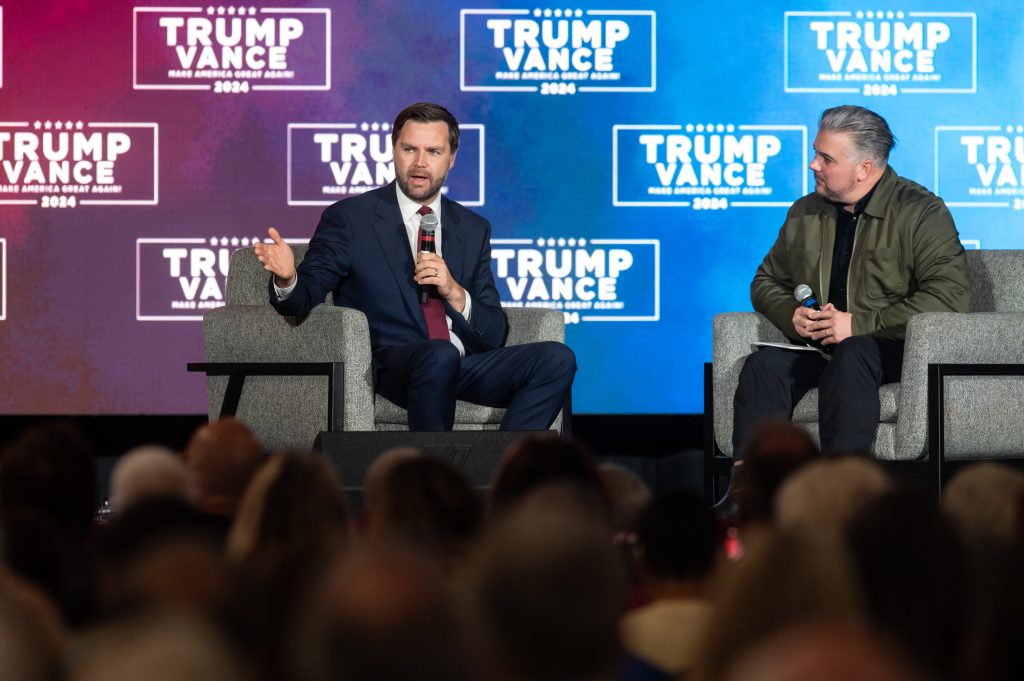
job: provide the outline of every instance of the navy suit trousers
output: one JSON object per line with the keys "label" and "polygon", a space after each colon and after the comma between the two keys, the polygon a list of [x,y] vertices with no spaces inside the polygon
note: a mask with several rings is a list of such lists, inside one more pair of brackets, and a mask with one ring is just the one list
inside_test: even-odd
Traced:
{"label": "navy suit trousers", "polygon": [[460,357],[458,350],[450,341],[431,340],[416,344],[383,349],[374,355],[378,368],[376,391],[408,411],[410,431],[447,431],[453,428],[456,399],[507,410],[499,428],[503,430],[542,430],[550,427],[569,394],[576,370],[575,354],[561,342],[543,342],[504,347]]}

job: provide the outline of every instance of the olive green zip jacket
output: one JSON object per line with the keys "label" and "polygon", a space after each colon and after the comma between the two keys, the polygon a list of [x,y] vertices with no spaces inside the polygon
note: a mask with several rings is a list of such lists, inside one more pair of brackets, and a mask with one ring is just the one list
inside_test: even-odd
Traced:
{"label": "olive green zip jacket", "polygon": [[[923,187],[897,175],[891,167],[887,167],[857,224],[848,277],[848,312],[852,313],[852,333],[903,341],[908,320],[914,314],[931,311],[967,312],[969,301],[969,276],[965,253],[952,218],[943,201]],[[776,241],[758,269],[750,288],[753,307],[793,340],[804,343],[793,327],[792,317],[797,304],[792,291],[798,284],[809,284],[823,306],[828,297],[837,218],[836,207],[815,193],[799,199],[790,209]]]}

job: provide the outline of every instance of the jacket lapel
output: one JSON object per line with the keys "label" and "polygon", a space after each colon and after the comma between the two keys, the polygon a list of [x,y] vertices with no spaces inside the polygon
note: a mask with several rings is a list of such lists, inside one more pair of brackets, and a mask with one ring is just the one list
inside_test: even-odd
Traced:
{"label": "jacket lapel", "polygon": [[453,279],[463,285],[469,284],[464,281],[464,276],[467,271],[471,271],[472,266],[465,262],[466,254],[466,234],[451,201],[442,197],[441,254]]}
{"label": "jacket lapel", "polygon": [[424,334],[427,334],[426,323],[418,304],[418,288],[413,279],[414,263],[405,226],[398,208],[395,183],[392,183],[381,192],[377,207],[374,230],[396,284],[401,292],[402,298],[411,318],[416,319]]}

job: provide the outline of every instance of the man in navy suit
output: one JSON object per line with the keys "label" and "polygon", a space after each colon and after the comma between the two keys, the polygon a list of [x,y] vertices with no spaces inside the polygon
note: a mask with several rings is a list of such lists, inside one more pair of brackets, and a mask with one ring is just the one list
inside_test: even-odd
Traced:
{"label": "man in navy suit", "polygon": [[[564,344],[551,342],[503,347],[509,330],[490,269],[490,224],[478,215],[441,195],[441,188],[455,162],[459,139],[459,125],[452,114],[437,104],[418,103],[400,111],[391,130],[396,181],[384,187],[333,204],[324,211],[303,262],[296,268],[292,251],[274,227],[267,230],[273,244],[256,244],[255,254],[273,276],[270,283],[270,301],[282,315],[304,316],[332,290],[336,304],[361,310],[368,316],[376,391],[408,410],[410,431],[452,430],[456,399],[508,409],[500,427],[507,430],[536,430],[550,427],[570,391],[576,367],[574,354]],[[437,218],[436,253],[418,252],[420,223],[429,213]],[[427,287],[427,303],[421,304],[420,287]]]}

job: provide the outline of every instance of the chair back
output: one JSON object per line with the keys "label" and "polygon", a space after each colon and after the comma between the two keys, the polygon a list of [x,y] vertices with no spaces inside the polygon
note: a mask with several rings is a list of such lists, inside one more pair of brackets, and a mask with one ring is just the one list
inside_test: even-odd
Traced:
{"label": "chair back", "polygon": [[[246,247],[233,252],[230,259],[227,282],[226,301],[228,305],[269,305],[269,295],[268,282],[270,275],[256,257],[252,247]],[[308,248],[306,244],[291,244],[297,265],[301,262]],[[328,300],[333,300],[329,293]]]}
{"label": "chair back", "polygon": [[1024,312],[1024,250],[968,250],[966,253],[970,272],[971,290],[970,312]]}

